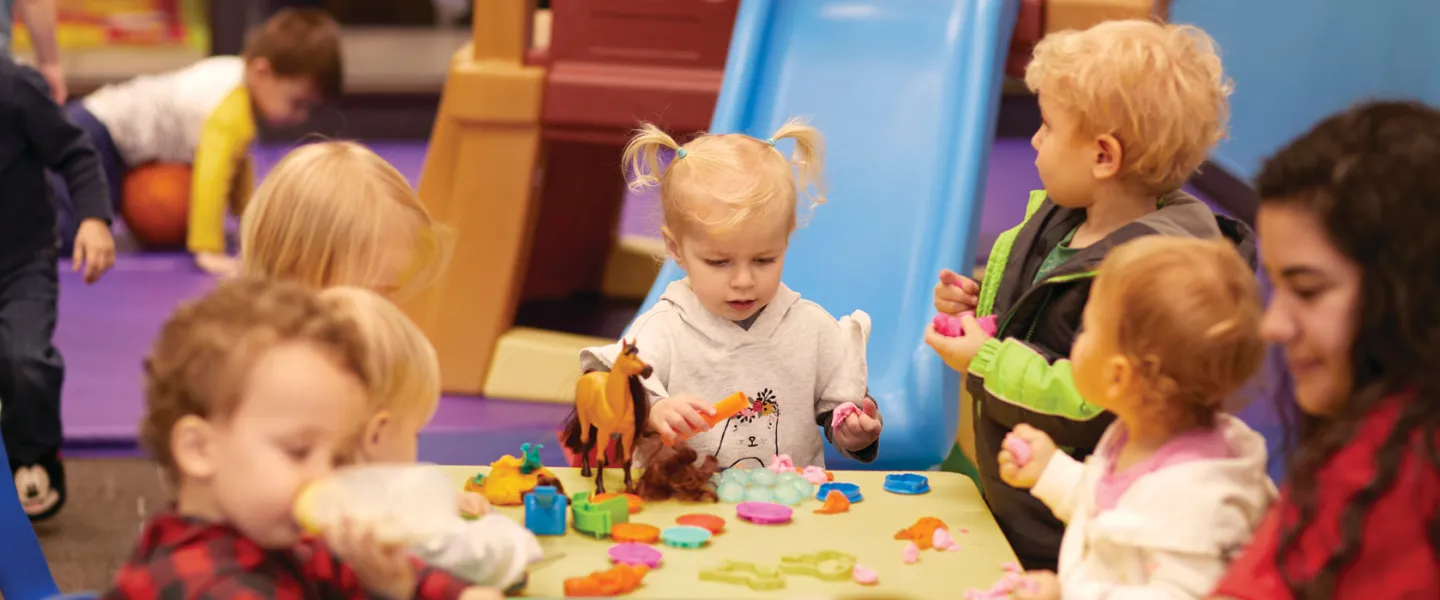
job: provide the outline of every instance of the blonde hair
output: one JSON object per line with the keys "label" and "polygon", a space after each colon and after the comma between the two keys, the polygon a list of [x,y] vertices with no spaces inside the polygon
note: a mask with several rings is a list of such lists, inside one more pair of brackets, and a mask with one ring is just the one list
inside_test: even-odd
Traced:
{"label": "blonde hair", "polygon": [[436,409],[441,392],[440,367],[435,349],[420,328],[389,300],[369,290],[352,286],[339,286],[320,291],[320,298],[334,305],[339,314],[353,322],[359,331],[365,351],[365,370],[369,403],[367,407],[369,415],[384,410],[409,417],[422,417],[427,422]]}
{"label": "blonde hair", "polygon": [[[697,225],[707,231],[722,232],[747,223],[769,219],[782,219],[789,232],[796,227],[797,194],[804,194],[812,209],[825,201],[823,181],[824,141],[820,132],[801,119],[790,119],[765,141],[743,134],[703,134],[682,145],[655,125],[646,123],[633,136],[624,150],[622,163],[631,180],[630,187],[635,190],[659,184],[665,226],[675,233]],[[786,138],[795,141],[794,153],[788,158],[775,147],[775,143]],[[661,149],[677,153],[666,169],[661,167]]]}
{"label": "blonde hair", "polygon": [[1155,192],[1176,189],[1201,166],[1207,154],[1226,134],[1232,83],[1225,77],[1214,41],[1202,29],[1187,25],[1162,24],[1143,20],[1120,20],[1103,22],[1083,31],[1067,30],[1048,35],[1037,44],[1024,78],[1030,90],[1078,121],[1079,133],[1084,136],[1115,135],[1124,150],[1122,172]]}
{"label": "blonde hair", "polygon": [[1261,366],[1265,347],[1258,333],[1262,310],[1256,276],[1230,243],[1222,239],[1203,240],[1162,236],[1147,236],[1114,248],[1101,265],[1089,301],[1109,311],[1116,349],[1133,364],[1156,415],[1178,430],[1209,424],[1229,396],[1235,393]]}
{"label": "blonde hair", "polygon": [[[406,179],[391,165],[363,145],[344,141],[325,141],[304,145],[289,152],[265,178],[247,207],[242,218],[242,273],[249,275],[296,281],[318,288],[340,285],[361,285],[374,289],[387,284],[394,288],[376,289],[382,293],[399,295],[420,289],[433,281],[448,260],[450,232],[433,220]],[[388,260],[392,260],[398,245],[409,245],[414,251],[400,281],[382,283]]]}

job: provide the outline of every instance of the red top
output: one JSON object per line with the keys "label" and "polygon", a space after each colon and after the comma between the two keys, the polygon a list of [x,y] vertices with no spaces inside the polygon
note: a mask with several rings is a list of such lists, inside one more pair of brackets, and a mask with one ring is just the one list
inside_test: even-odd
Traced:
{"label": "red top", "polygon": [[[353,570],[341,562],[322,544],[316,541],[302,541],[290,550],[265,550],[231,527],[180,516],[171,509],[151,518],[141,535],[137,548],[116,575],[113,588],[104,595],[106,599],[142,599],[167,598],[181,599],[294,600],[313,598],[377,598],[362,589]],[[471,585],[441,570],[427,567],[417,562],[415,599],[454,599]]]}
{"label": "red top", "polygon": [[[1426,459],[1419,433],[1405,452],[1393,486],[1378,499],[1364,518],[1358,554],[1336,577],[1335,600],[1379,598],[1390,599],[1435,598],[1440,586],[1440,559],[1429,541],[1430,527],[1440,510],[1440,473]],[[1375,456],[1396,423],[1402,406],[1409,401],[1426,401],[1411,397],[1385,403],[1360,424],[1353,439],[1330,458],[1317,475],[1317,503],[1314,521],[1302,531],[1289,560],[1290,569],[1300,581],[1310,580],[1341,542],[1341,515],[1352,498],[1376,476]],[[1292,599],[1274,560],[1281,535],[1282,510],[1289,521],[1299,510],[1291,504],[1288,490],[1270,511],[1244,553],[1231,566],[1214,594],[1244,600]]]}

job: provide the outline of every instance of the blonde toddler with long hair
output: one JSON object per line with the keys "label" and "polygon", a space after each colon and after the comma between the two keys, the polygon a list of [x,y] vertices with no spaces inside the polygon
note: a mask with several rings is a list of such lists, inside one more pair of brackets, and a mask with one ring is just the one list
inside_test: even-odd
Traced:
{"label": "blonde toddler with long hair", "polygon": [[[776,455],[788,455],[797,466],[824,465],[823,442],[826,437],[844,454],[868,462],[876,457],[881,423],[874,402],[867,397],[865,355],[869,318],[861,311],[838,321],[817,304],[804,300],[780,281],[790,236],[797,226],[797,204],[802,195],[812,207],[823,202],[823,137],[817,129],[799,120],[791,120],[764,139],[742,134],[706,134],[682,145],[654,125],[644,125],[627,145],[622,160],[635,188],[658,185],[664,220],[662,232],[667,253],[688,275],[669,285],[656,305],[637,318],[625,336],[636,344],[640,357],[653,367],[653,375],[643,381],[652,403],[647,428],[670,440],[682,438],[701,456],[715,456],[722,467],[769,465]],[[738,391],[746,393],[751,407],[710,429],[701,414],[713,414],[713,403]],[[621,348],[619,343],[581,351],[583,371],[609,370]],[[847,401],[865,408],[832,424],[832,412]],[[776,145],[793,142],[795,151],[787,157]],[[662,167],[662,155],[673,152],[673,159]]]}
{"label": "blonde toddler with long hair", "polygon": [[401,296],[427,286],[447,263],[449,247],[449,232],[432,218],[405,177],[371,150],[352,141],[322,141],[301,146],[288,153],[264,179],[242,217],[242,274],[293,281],[319,288],[353,284],[389,297]]}

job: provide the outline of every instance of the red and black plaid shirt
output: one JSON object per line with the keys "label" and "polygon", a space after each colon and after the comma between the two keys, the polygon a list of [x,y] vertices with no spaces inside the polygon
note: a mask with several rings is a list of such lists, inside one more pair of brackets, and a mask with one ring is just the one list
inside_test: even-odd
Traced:
{"label": "red and black plaid shirt", "polygon": [[[108,599],[150,599],[197,600],[201,599],[278,600],[364,598],[376,598],[362,588],[353,570],[338,559],[319,541],[305,540],[288,550],[265,550],[230,526],[180,516],[171,509],[151,518],[141,536],[138,546],[116,576],[113,587],[104,597]],[[417,585],[414,597],[418,600],[457,598],[470,585],[442,570],[428,567],[417,561]]]}

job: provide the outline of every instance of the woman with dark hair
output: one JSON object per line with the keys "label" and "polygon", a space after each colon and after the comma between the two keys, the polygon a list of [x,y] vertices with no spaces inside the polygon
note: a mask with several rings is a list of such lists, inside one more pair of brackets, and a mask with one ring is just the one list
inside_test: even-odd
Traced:
{"label": "woman with dark hair", "polygon": [[1257,226],[1262,258],[1275,286],[1262,326],[1262,335],[1284,348],[1296,398],[1288,485],[1247,549],[1232,565],[1215,594],[1239,599],[1440,598],[1440,390],[1440,159],[1440,111],[1415,102],[1372,102],[1327,118],[1267,161],[1257,179],[1261,202]]}

